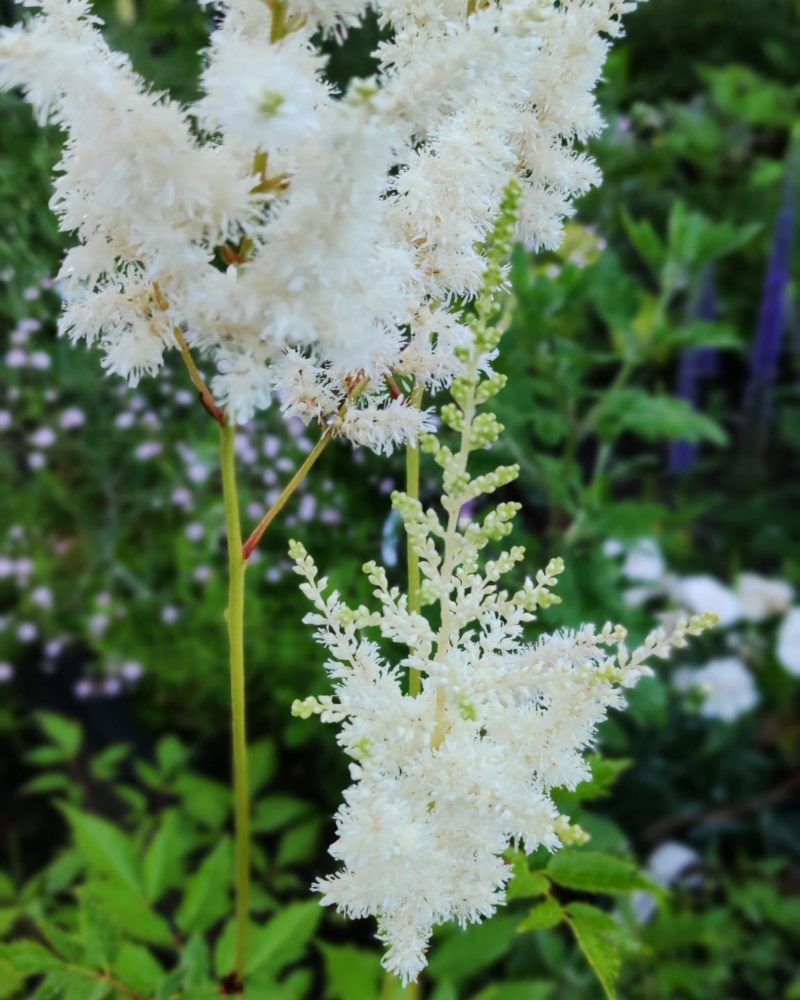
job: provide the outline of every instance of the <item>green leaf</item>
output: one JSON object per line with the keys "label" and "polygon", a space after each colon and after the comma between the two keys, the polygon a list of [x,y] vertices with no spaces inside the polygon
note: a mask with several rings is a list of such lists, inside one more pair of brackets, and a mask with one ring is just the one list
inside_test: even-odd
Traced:
{"label": "green leaf", "polygon": [[322,827],[322,823],[318,818],[314,817],[290,829],[282,836],[275,861],[276,866],[280,868],[309,861],[317,854]]}
{"label": "green leaf", "polygon": [[311,807],[307,801],[289,795],[274,795],[262,799],[256,803],[252,819],[252,828],[254,833],[270,833],[288,825],[309,812]]}
{"label": "green leaf", "polygon": [[380,984],[383,979],[379,956],[376,952],[345,945],[335,946],[320,942],[319,946],[324,956],[327,982],[330,996],[340,1000],[377,1000],[380,996]]}
{"label": "green leaf", "polygon": [[68,792],[74,787],[68,776],[59,772],[45,772],[22,785],[20,792],[25,795],[44,794],[51,794],[55,792]]}
{"label": "green leaf", "polygon": [[151,909],[146,900],[138,893],[119,883],[104,881],[89,883],[81,890],[82,896],[93,903],[104,915],[108,922],[116,925],[125,935],[153,945],[167,948],[172,945],[173,935],[169,924],[163,916]]}
{"label": "green leaf", "polygon": [[250,945],[246,968],[248,974],[261,970],[275,974],[291,962],[295,961],[301,955],[316,929],[322,914],[321,905],[315,900],[288,905],[277,914],[264,926],[253,931],[250,936]]}
{"label": "green leaf", "polygon": [[651,394],[643,389],[630,387],[618,390],[604,400],[598,420],[598,432],[603,438],[614,439],[624,432],[631,432],[646,440],[684,440],[695,443],[706,440],[719,446],[727,444],[727,435],[720,425],[704,414],[699,413],[685,400],[665,394]]}
{"label": "green leaf", "polygon": [[13,926],[19,916],[24,911],[19,907],[14,906],[10,907],[0,907],[0,936],[5,936]]}
{"label": "green leaf", "polygon": [[460,982],[479,972],[490,965],[507,952],[515,938],[516,929],[519,922],[518,917],[501,915],[479,924],[470,924],[466,929],[454,931],[433,950],[429,964],[432,974],[437,978]]}
{"label": "green leaf", "polygon": [[80,940],[40,914],[36,914],[33,918],[37,928],[52,949],[72,964],[82,964],[84,957],[84,947]]}
{"label": "green leaf", "polygon": [[50,970],[62,968],[64,963],[50,950],[38,942],[26,939],[8,943],[0,943],[0,959],[4,960],[18,973],[25,975],[41,974]]}
{"label": "green leaf", "polygon": [[621,967],[621,941],[624,932],[612,917],[600,909],[584,903],[574,902],[565,907],[565,915],[581,950],[594,970],[608,1000],[617,1000],[616,983]]}
{"label": "green leaf", "polygon": [[231,788],[221,783],[193,774],[181,774],[175,782],[174,787],[182,802],[184,810],[188,816],[202,826],[217,831],[222,827],[230,814],[232,801]]}
{"label": "green leaf", "polygon": [[82,730],[80,725],[69,718],[50,712],[41,711],[36,713],[36,720],[46,735],[62,752],[62,759],[69,760],[77,756],[80,751],[82,740]]}
{"label": "green leaf", "polygon": [[156,746],[156,759],[160,770],[164,776],[169,777],[185,766],[189,756],[188,751],[184,745],[177,737],[169,735],[162,738]]}
{"label": "green leaf", "polygon": [[666,258],[666,249],[660,237],[648,219],[635,220],[623,210],[622,217],[624,226],[630,240],[643,259],[655,273],[659,272]]}
{"label": "green leaf", "polygon": [[591,769],[591,778],[579,784],[574,793],[579,801],[588,801],[607,797],[621,774],[631,766],[632,760],[628,758],[608,759],[595,754],[587,758]]}
{"label": "green leaf", "polygon": [[158,961],[147,948],[126,941],[121,947],[118,955],[112,966],[112,972],[117,979],[136,993],[149,994],[154,992],[164,975],[164,969]]}
{"label": "green leaf", "polygon": [[190,851],[192,845],[177,810],[171,809],[162,813],[160,826],[147,847],[143,862],[143,878],[146,897],[152,903],[157,902],[168,889],[178,884],[182,877],[184,856]]}
{"label": "green leaf", "polygon": [[176,920],[181,929],[188,933],[195,931],[204,931],[226,913],[229,907],[229,888],[232,878],[233,858],[232,845],[229,837],[224,837],[213,851],[205,858],[195,875],[189,880],[185,896],[176,914]]}
{"label": "green leaf", "polygon": [[256,793],[269,783],[276,773],[278,761],[277,753],[274,742],[268,739],[263,739],[250,745],[248,752],[248,771],[249,785],[251,797],[255,797]]}
{"label": "green leaf", "polygon": [[132,841],[123,831],[106,820],[83,812],[71,806],[60,804],[60,808],[70,824],[77,849],[88,868],[114,879],[136,891],[140,891],[140,885],[135,852]]}
{"label": "green leaf", "polygon": [[184,988],[197,987],[207,983],[211,975],[211,958],[208,944],[203,935],[198,933],[191,936],[182,951],[180,963],[181,981]]}
{"label": "green leaf", "polygon": [[549,898],[535,905],[518,927],[517,930],[521,933],[529,931],[537,931],[546,930],[555,926],[562,921],[563,916],[561,907],[557,900]]}
{"label": "green leaf", "polygon": [[103,970],[111,965],[118,955],[120,946],[120,935],[114,923],[108,920],[106,914],[101,910],[88,898],[84,897],[81,901],[81,934],[87,962],[92,968]]}
{"label": "green leaf", "polygon": [[661,892],[662,890],[640,872],[633,864],[612,855],[578,849],[563,849],[554,854],[547,865],[546,873],[555,882],[564,887],[590,892],[602,892],[606,893],[627,892],[639,889]]}
{"label": "green leaf", "polygon": [[550,881],[540,872],[530,870],[527,856],[521,851],[511,851],[506,853],[505,858],[513,864],[513,876],[508,885],[506,894],[508,900],[536,897],[547,893],[550,887]]}
{"label": "green leaf", "polygon": [[114,744],[92,758],[90,765],[90,771],[97,780],[110,781],[116,776],[119,765],[123,762],[130,752],[130,744],[124,743]]}

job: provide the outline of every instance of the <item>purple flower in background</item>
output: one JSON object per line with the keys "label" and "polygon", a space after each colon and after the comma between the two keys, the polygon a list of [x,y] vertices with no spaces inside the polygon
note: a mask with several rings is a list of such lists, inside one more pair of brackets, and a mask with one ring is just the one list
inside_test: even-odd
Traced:
{"label": "purple flower in background", "polygon": [[[719,354],[715,348],[705,347],[690,348],[683,352],[679,366],[675,391],[677,396],[696,406],[699,401],[700,380],[717,374],[719,367]],[[698,319],[712,321],[718,316],[715,273],[711,265],[705,272],[694,312]],[[684,473],[695,463],[697,456],[697,445],[691,442],[679,440],[673,442],[670,449],[669,470],[679,474]]]}
{"label": "purple flower in background", "polygon": [[761,404],[762,415],[766,415],[769,403],[769,395],[776,379],[783,338],[788,320],[788,291],[791,275],[791,267],[795,222],[795,208],[794,165],[790,159],[784,199],[776,221],[771,257],[768,266],[760,308],[757,332],[751,352],[749,377],[745,392],[744,405],[748,410],[755,404]]}

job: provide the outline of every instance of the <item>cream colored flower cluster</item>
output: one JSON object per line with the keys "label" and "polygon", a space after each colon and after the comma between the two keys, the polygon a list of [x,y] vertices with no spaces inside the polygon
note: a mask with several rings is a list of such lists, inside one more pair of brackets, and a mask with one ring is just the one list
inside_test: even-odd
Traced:
{"label": "cream colored flower cluster", "polygon": [[[460,525],[464,504],[509,484],[519,472],[514,465],[472,478],[467,468],[470,452],[491,446],[503,428],[490,411],[480,409],[505,383],[490,367],[504,324],[496,299],[522,193],[520,184],[511,184],[489,251],[485,283],[467,320],[472,346],[459,352],[464,367],[453,383],[454,402],[441,410],[444,421],[458,433],[457,451],[430,435],[421,442],[442,469],[443,493],[440,510],[400,492],[392,496],[422,570],[419,611],[407,594],[390,585],[386,571],[371,561],[363,568],[373,588],[377,608],[349,607],[319,574],[313,560],[298,541],[290,548],[303,591],[315,608],[305,619],[329,654],[326,667],[334,693],[295,702],[294,714],[340,725],[338,741],[351,759],[351,783],[336,817],[337,835],[331,850],[340,870],[316,883],[325,901],[353,917],[376,916],[379,936],[388,945],[383,964],[408,982],[420,973],[433,925],[452,919],[464,924],[485,919],[502,903],[510,871],[501,856],[510,843],[553,849],[582,836],[556,808],[549,792],[556,787],[572,788],[590,775],[584,756],[609,709],[624,707],[623,690],[648,673],[647,658],[665,656],[712,623],[713,615],[678,620],[669,635],[658,628],[633,653],[626,650],[624,628],[609,624],[541,634],[532,642],[524,634],[539,610],[559,601],[551,591],[564,564],[557,558],[515,590],[505,589],[501,581],[525,558],[524,548],[514,545],[487,559],[483,550],[508,536],[519,504],[505,501],[483,509],[481,519]],[[406,679],[411,670],[422,676],[421,692],[412,696]]]}
{"label": "cream colored flower cluster", "polygon": [[100,344],[105,369],[134,383],[144,374],[155,374],[180,335],[215,366],[214,393],[234,418],[241,422],[279,396],[286,411],[307,420],[332,421],[353,385],[368,382],[336,431],[380,451],[417,436],[426,426],[426,414],[407,404],[394,376],[412,376],[417,385],[447,384],[458,370],[457,349],[468,335],[448,306],[478,290],[486,263],[480,248],[507,182],[519,178],[522,189],[517,235],[533,246],[556,246],[573,198],[599,180],[594,162],[573,147],[602,127],[593,94],[611,38],[620,32],[620,16],[635,5],[621,0],[385,0],[372,4],[389,32],[376,51],[375,77],[352,81],[345,94],[336,93],[325,80],[325,59],[311,42],[320,28],[339,37],[357,23],[368,4],[359,0],[226,0],[205,52],[201,99],[187,108],[152,90],[122,54],[109,50],[87,0],[27,0],[38,11],[25,24],[0,30],[0,87],[22,86],[41,121],[54,120],[67,135],[52,202],[62,227],[78,236],[60,271],[66,303],[60,327],[74,339]]}

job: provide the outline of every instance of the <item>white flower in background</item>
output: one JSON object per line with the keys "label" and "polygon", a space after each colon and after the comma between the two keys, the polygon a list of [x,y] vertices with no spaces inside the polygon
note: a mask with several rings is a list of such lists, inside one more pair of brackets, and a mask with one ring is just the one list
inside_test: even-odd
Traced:
{"label": "white flower in background", "polygon": [[654,539],[645,538],[638,541],[632,548],[628,549],[621,571],[631,580],[647,582],[657,582],[662,580],[665,574],[666,568],[665,560],[660,548]]}
{"label": "white flower in background", "polygon": [[673,675],[674,684],[682,691],[697,691],[704,697],[700,713],[706,718],[730,722],[754,708],[759,702],[758,690],[751,672],[741,660],[735,657],[723,657],[712,661],[700,668],[682,668]]}
{"label": "white flower in background", "polygon": [[[286,414],[333,424],[336,433],[383,452],[424,432],[427,420],[389,388],[392,374],[408,376],[427,388],[449,383],[458,372],[465,331],[448,310],[455,297],[473,297],[487,268],[483,244],[505,187],[515,177],[522,185],[517,235],[532,246],[557,247],[574,197],[598,182],[597,166],[574,147],[603,127],[593,93],[622,14],[636,5],[622,0],[511,0],[472,7],[464,0],[289,0],[287,4],[245,0],[223,2],[206,51],[199,100],[187,108],[150,89],[125,56],[108,48],[87,0],[25,0],[39,11],[24,25],[0,29],[0,87],[21,86],[41,122],[52,120],[67,134],[52,202],[63,230],[76,232],[79,243],[66,254],[60,274],[65,304],[60,326],[72,339],[100,345],[104,369],[133,383],[158,371],[182,338],[216,367],[213,392],[232,418],[242,423],[277,396]],[[339,38],[372,5],[387,30],[375,53],[377,73],[339,95],[324,81],[325,58],[312,44],[320,29]],[[361,389],[341,422],[336,416],[355,384]],[[25,351],[11,351],[6,364],[28,364]]]}
{"label": "white flower in background", "polygon": [[779,661],[792,675],[800,677],[800,606],[795,606],[790,609],[783,619],[779,628],[777,638],[776,654]]}
{"label": "white flower in background", "polygon": [[744,572],[738,576],[735,591],[742,617],[748,620],[759,622],[782,613],[788,609],[792,601],[794,590],[789,584],[781,580],[773,580],[754,573]]}
{"label": "white flower in background", "polygon": [[[667,888],[679,883],[689,885],[699,883],[699,877],[695,875],[683,877],[686,872],[701,861],[701,856],[693,849],[679,841],[666,841],[658,846],[647,858],[647,871],[657,883]],[[633,910],[638,920],[642,923],[649,921],[655,913],[658,905],[654,896],[645,890],[637,890],[632,894],[631,901]]]}
{"label": "white flower in background", "polygon": [[729,626],[741,618],[741,607],[736,594],[714,577],[704,574],[673,578],[669,585],[669,591],[672,598],[687,610],[696,613],[710,612],[717,616],[722,627]]}

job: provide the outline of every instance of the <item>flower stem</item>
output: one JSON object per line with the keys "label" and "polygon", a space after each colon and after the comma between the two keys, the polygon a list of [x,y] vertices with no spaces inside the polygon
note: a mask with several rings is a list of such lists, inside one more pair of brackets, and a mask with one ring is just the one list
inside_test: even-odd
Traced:
{"label": "flower stem", "polygon": [[[408,606],[409,611],[418,613],[421,609],[420,594],[421,579],[420,574],[419,556],[409,540],[407,540]],[[420,452],[417,444],[409,444],[406,448],[406,492],[409,497],[419,500],[420,492]],[[413,696],[417,696],[421,689],[421,672],[412,668],[409,673],[409,693]],[[423,391],[421,386],[414,389],[411,395],[411,404],[417,408],[421,407]]]}
{"label": "flower stem", "polygon": [[226,614],[230,652],[231,694],[235,818],[235,943],[234,974],[237,984],[242,985],[246,957],[250,886],[250,814],[246,722],[245,668],[244,661],[244,580],[246,564],[243,555],[235,463],[235,426],[226,421],[221,428],[221,461],[229,566],[229,594]]}
{"label": "flower stem", "polygon": [[176,326],[173,330],[173,334],[190,377],[198,391],[201,403],[206,410],[217,422],[222,427],[225,423],[225,415],[221,407],[216,403],[195,362],[188,344],[180,328]]}
{"label": "flower stem", "polygon": [[264,515],[259,523],[244,543],[242,552],[245,564],[259,543],[265,531],[306,476],[327,445],[337,432],[339,424],[346,414],[349,405],[366,387],[369,380],[363,377],[353,388],[341,406],[336,417],[329,425],[275,502]]}
{"label": "flower stem", "polygon": [[297,470],[276,501],[264,515],[259,523],[247,539],[242,548],[242,557],[245,563],[259,543],[261,538],[269,525],[281,510],[291,496],[304,479],[333,436],[330,426],[319,439],[302,464]]}

